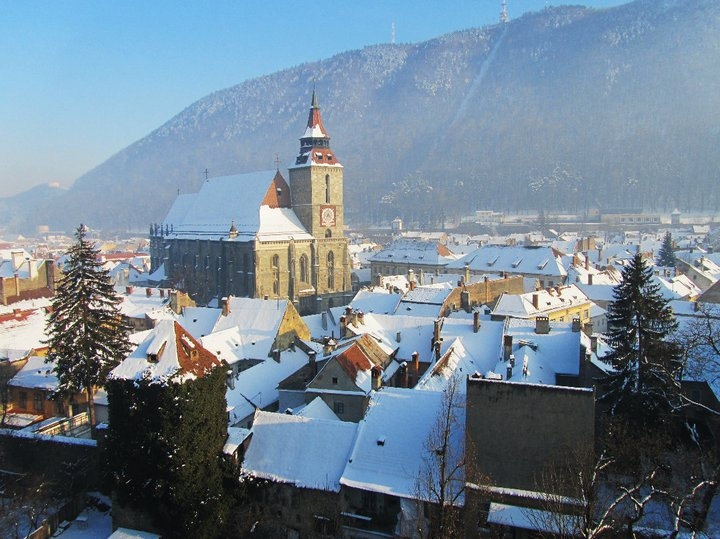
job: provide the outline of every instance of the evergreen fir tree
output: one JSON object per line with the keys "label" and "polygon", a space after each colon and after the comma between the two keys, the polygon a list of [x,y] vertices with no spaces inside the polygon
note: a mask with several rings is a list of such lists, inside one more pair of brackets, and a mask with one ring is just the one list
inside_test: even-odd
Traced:
{"label": "evergreen fir tree", "polygon": [[57,284],[47,328],[49,352],[46,361],[56,363],[55,372],[59,380],[57,396],[61,397],[84,391],[88,400],[90,424],[95,425],[93,388],[104,385],[108,372],[128,355],[131,346],[128,339],[129,327],[121,316],[119,308],[120,301],[116,294],[108,272],[98,259],[99,253],[91,242],[86,239],[86,228],[81,224],[75,232],[76,242],[67,252],[68,259],[63,269],[63,275]]}
{"label": "evergreen fir tree", "polygon": [[657,259],[657,265],[665,267],[675,267],[676,261],[675,256],[673,250],[672,237],[670,231],[667,231],[664,237]]}
{"label": "evergreen fir tree", "polygon": [[604,397],[612,403],[611,411],[639,412],[638,417],[662,414],[671,410],[678,395],[679,356],[678,347],[670,339],[678,326],[668,302],[659,292],[659,287],[653,280],[652,270],[638,252],[623,270],[621,283],[615,287],[613,294],[614,298],[608,309],[608,339],[612,351],[604,358],[615,367],[616,372],[609,376],[608,385],[609,390]]}

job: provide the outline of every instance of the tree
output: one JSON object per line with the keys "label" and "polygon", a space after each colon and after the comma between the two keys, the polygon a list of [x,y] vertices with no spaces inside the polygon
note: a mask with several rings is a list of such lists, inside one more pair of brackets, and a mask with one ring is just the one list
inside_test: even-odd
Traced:
{"label": "tree", "polygon": [[129,327],[120,314],[119,305],[120,301],[116,294],[108,272],[102,265],[98,258],[99,253],[86,237],[87,229],[81,224],[75,232],[76,242],[67,252],[68,259],[63,270],[63,275],[58,282],[47,327],[48,338],[47,343],[49,348],[47,362],[55,362],[55,372],[59,380],[57,396],[61,397],[84,391],[87,396],[90,425],[95,425],[93,388],[104,385],[108,372],[129,354],[130,348],[128,337]]}
{"label": "tree", "polygon": [[[451,376],[444,390],[439,410],[425,443],[422,467],[416,484],[417,500],[431,502],[429,529],[431,537],[456,537],[462,535],[462,517],[460,504],[465,488],[466,464],[472,461],[464,441],[464,418],[465,396],[461,390],[459,376]],[[425,530],[418,530],[420,537],[424,536]],[[418,518],[424,513],[418,510]]]}
{"label": "tree", "polygon": [[226,519],[227,505],[232,498],[223,492],[222,450],[227,436],[227,422],[225,394],[226,370],[218,366],[202,376],[172,379],[164,383],[154,379],[133,379],[111,378],[108,382],[109,422],[105,459],[114,481],[114,492],[120,505],[148,513],[168,537],[214,538],[222,536],[221,531]]}
{"label": "tree", "polygon": [[[653,280],[653,272],[638,252],[623,270],[621,282],[614,289],[613,300],[608,309],[608,342],[612,350],[603,358],[614,366],[615,372],[609,375],[607,380],[608,390],[602,398],[611,403],[611,412],[623,411],[640,418],[647,419],[673,409],[679,394],[680,356],[677,345],[670,339],[678,326],[668,302],[659,292],[659,287]],[[633,410],[640,413],[632,414]]]}
{"label": "tree", "polygon": [[657,265],[664,267],[670,267],[674,268],[676,263],[675,254],[674,256],[672,237],[670,231],[666,231],[657,259]]}

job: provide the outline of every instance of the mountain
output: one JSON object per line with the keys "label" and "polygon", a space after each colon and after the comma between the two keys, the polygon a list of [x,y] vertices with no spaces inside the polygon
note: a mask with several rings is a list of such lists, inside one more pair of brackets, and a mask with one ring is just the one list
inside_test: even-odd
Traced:
{"label": "mountain", "polygon": [[720,201],[720,3],[715,0],[640,0],[611,9],[597,10],[580,7],[549,8],[503,24],[457,32],[418,44],[379,45],[352,51],[245,82],[199,100],[153,132],[79,178],[68,191],[28,209],[20,226],[27,229],[41,223],[69,229],[81,221],[102,229],[141,230],[162,219],[178,192],[196,192],[207,168],[211,176],[274,168],[277,155],[283,171],[296,155],[315,81],[325,122],[337,156],[345,166],[345,195],[348,223],[383,222],[398,216],[421,225],[480,209],[580,210],[589,206],[658,209],[719,209]]}

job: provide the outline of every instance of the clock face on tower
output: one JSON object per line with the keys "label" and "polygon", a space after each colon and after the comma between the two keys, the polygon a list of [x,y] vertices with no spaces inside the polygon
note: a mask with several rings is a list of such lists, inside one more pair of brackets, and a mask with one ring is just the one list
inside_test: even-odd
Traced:
{"label": "clock face on tower", "polygon": [[335,226],[336,222],[336,213],[335,206],[330,206],[326,205],[320,207],[320,224],[324,227],[328,227]]}

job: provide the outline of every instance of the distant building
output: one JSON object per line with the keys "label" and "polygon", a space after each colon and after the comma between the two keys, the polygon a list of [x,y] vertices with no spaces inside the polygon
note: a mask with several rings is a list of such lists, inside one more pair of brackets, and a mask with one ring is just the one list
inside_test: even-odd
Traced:
{"label": "distant building", "polygon": [[350,264],[347,240],[344,235],[343,168],[330,148],[330,138],[324,127],[314,91],[305,134],[300,139],[300,151],[289,171],[289,183],[278,170],[207,179],[197,194],[179,196],[162,224],[151,226],[151,263],[153,273],[164,267],[166,284],[186,291],[200,304],[229,295],[254,298],[289,298],[303,314],[317,312],[330,306],[348,303],[351,293]]}

